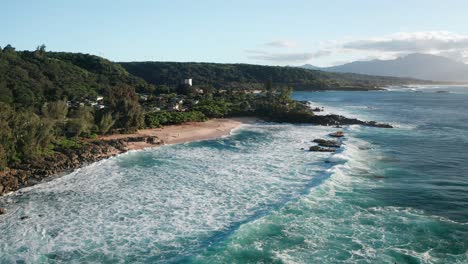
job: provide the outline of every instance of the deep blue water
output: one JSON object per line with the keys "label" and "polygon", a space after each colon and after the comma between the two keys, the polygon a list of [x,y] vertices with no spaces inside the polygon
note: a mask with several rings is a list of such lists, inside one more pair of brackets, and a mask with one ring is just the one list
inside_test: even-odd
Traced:
{"label": "deep blue water", "polygon": [[[312,93],[296,93],[295,98],[303,100],[310,100],[321,105],[338,108],[349,116],[363,117],[369,119],[395,124],[398,129],[389,130],[373,129],[363,130],[355,136],[378,145],[386,156],[384,160],[379,161],[378,166],[385,170],[384,183],[372,194],[388,206],[399,206],[416,208],[424,210],[429,213],[446,217],[455,221],[468,222],[468,88],[442,88],[425,89],[423,93],[418,93],[413,91],[391,92],[342,92]],[[452,91],[457,93],[436,93],[433,91]]]}
{"label": "deep blue water", "polygon": [[[376,92],[298,92],[293,95],[297,99],[311,101],[314,106],[324,106],[327,111],[367,120],[393,123],[397,128],[387,129],[352,126],[343,128],[346,134],[342,149],[334,154],[302,151],[312,145],[311,140],[324,137],[337,129],[332,127],[263,123],[245,126],[225,138],[170,146],[129,153],[97,163],[60,178],[0,199],[0,205],[7,208],[8,214],[0,219],[0,263],[319,263],[468,263],[468,121],[468,87],[438,88]],[[18,219],[25,215],[31,218],[22,221]],[[435,93],[442,90],[453,93]]]}

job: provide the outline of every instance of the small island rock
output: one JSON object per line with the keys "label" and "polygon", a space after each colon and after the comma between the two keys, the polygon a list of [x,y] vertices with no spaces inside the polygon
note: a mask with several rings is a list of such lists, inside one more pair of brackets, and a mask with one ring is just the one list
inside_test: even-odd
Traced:
{"label": "small island rock", "polygon": [[342,131],[338,131],[334,133],[330,133],[329,136],[334,137],[335,137],[339,138],[344,137],[344,132]]}
{"label": "small island rock", "polygon": [[318,144],[318,145],[322,147],[326,147],[339,148],[341,145],[342,144],[338,141],[332,140],[318,139],[314,139],[313,142]]}
{"label": "small island rock", "polygon": [[317,146],[311,146],[309,149],[309,151],[316,152],[334,152],[337,151],[333,148],[325,148]]}

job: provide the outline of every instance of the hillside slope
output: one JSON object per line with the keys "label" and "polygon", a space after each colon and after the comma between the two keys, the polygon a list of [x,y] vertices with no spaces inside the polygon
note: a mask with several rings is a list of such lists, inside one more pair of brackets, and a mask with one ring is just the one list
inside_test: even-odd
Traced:
{"label": "hillside slope", "polygon": [[398,85],[414,83],[428,83],[420,80],[350,74],[333,73],[321,71],[304,69],[293,67],[265,66],[245,64],[192,63],[168,62],[124,62],[120,63],[129,73],[142,78],[151,84],[160,85],[177,85],[182,80],[186,78],[193,78],[194,85],[211,85],[215,87],[232,87],[250,89],[263,87],[265,82],[270,81],[278,85],[285,85],[297,90],[371,90],[390,85]]}
{"label": "hillside slope", "polygon": [[54,101],[65,98],[69,100],[77,100],[96,95],[102,93],[105,89],[123,85],[130,86],[142,90],[152,89],[145,81],[130,74],[119,65],[97,56],[78,53],[69,53],[17,51],[12,50],[0,50],[0,101],[10,104],[29,106],[38,106],[47,101]]}

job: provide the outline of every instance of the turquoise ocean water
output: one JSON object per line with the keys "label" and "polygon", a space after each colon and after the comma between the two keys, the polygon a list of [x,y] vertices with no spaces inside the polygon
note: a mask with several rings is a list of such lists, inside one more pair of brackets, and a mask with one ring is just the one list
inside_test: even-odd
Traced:
{"label": "turquoise ocean water", "polygon": [[309,152],[301,150],[312,145],[311,140],[324,137],[337,129],[330,127],[265,123],[245,125],[226,138],[168,146],[128,153],[94,164],[52,181],[0,198],[0,205],[10,213],[0,218],[0,263],[300,263],[468,263],[468,87],[415,87],[382,92],[298,92],[293,95],[297,99],[311,101],[314,106],[324,106],[327,111],[361,119],[388,122],[395,125],[394,130],[351,126],[343,128],[347,136],[341,150],[334,154]]}

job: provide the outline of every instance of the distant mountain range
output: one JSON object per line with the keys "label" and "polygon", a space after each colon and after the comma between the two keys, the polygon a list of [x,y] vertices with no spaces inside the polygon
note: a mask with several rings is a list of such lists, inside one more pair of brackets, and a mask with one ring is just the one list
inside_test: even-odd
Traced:
{"label": "distant mountain range", "polygon": [[449,82],[468,82],[468,64],[456,61],[445,57],[426,54],[414,53],[392,60],[382,60],[360,61],[353,62],[338,66],[321,68],[308,64],[301,66],[302,68],[315,70],[319,69],[324,71],[344,73],[352,73],[385,76],[412,78],[427,80]]}
{"label": "distant mountain range", "polygon": [[322,68],[309,64],[305,64],[301,66],[301,68],[313,70],[322,70]]}

